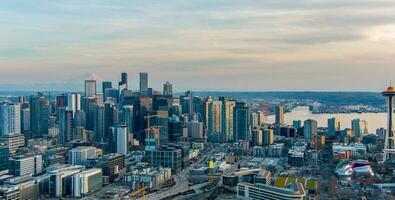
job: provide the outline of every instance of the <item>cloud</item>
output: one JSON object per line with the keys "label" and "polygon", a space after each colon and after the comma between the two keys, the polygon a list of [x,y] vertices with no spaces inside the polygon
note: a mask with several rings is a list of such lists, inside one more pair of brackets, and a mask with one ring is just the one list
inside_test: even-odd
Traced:
{"label": "cloud", "polygon": [[[373,74],[377,77],[393,77],[394,69],[390,68],[394,62],[395,36],[395,2],[388,0],[379,0],[375,1],[305,0],[298,1],[282,0],[255,1],[251,0],[185,1],[181,0],[161,1],[120,1],[107,2],[87,1],[50,2],[40,1],[34,3],[29,1],[0,3],[0,22],[2,26],[0,33],[0,84],[21,84],[62,82],[75,87],[77,80],[82,82],[86,75],[94,73],[105,79],[117,81],[120,72],[126,71],[137,78],[138,71],[149,71],[152,78],[151,85],[159,88],[164,80],[172,80],[183,89],[225,89],[270,90],[282,89],[289,85],[290,89],[359,90],[360,85],[345,81],[351,78],[356,79],[369,80],[363,88],[371,91],[382,88],[382,79],[370,79],[366,73]],[[135,87],[137,82],[133,79]]]}

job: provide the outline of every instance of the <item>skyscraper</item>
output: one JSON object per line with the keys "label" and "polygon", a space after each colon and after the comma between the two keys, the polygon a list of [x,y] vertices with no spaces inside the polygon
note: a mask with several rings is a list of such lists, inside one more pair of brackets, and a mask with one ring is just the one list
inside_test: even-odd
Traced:
{"label": "skyscraper", "polygon": [[75,94],[67,94],[67,108],[72,111],[73,115],[74,116],[76,112],[77,111],[81,109],[81,99],[80,94],[79,94],[73,93]]}
{"label": "skyscraper", "polygon": [[112,82],[108,81],[103,81],[102,84],[102,93],[104,94],[106,89],[110,88],[114,88],[112,86]]}
{"label": "skyscraper", "polygon": [[31,117],[30,115],[31,124],[30,122],[31,127],[32,135],[27,138],[34,137],[40,137],[48,134],[49,110],[49,101],[42,95],[44,94],[39,93],[38,95],[32,96],[30,98],[30,111]]}
{"label": "skyscraper", "polygon": [[146,129],[145,130],[145,149],[146,151],[158,149],[161,143],[160,140],[160,128],[158,127],[151,127]]}
{"label": "skyscraper", "polygon": [[294,120],[293,123],[293,127],[298,129],[302,127],[302,123],[301,120]]}
{"label": "skyscraper", "polygon": [[304,138],[310,140],[314,140],[316,137],[318,133],[318,125],[317,121],[310,119],[304,121],[304,130],[303,128],[304,134]]}
{"label": "skyscraper", "polygon": [[97,91],[96,88],[96,80],[85,80],[85,97],[93,97],[95,96]]}
{"label": "skyscraper", "polygon": [[266,146],[274,143],[274,137],[273,130],[269,129],[264,129],[263,132],[263,145]]}
{"label": "skyscraper", "polygon": [[73,134],[73,111],[68,107],[64,107],[59,110],[60,122],[60,126],[61,142],[64,144],[74,139]]}
{"label": "skyscraper", "polygon": [[128,133],[133,133],[135,130],[135,126],[136,118],[134,110],[134,106],[132,105],[124,105],[122,109],[122,113],[121,117],[120,122],[125,124],[128,128]]}
{"label": "skyscraper", "polygon": [[256,112],[251,112],[250,115],[250,120],[249,125],[250,123],[251,127],[256,128],[261,124],[259,124],[259,120],[258,113]]}
{"label": "skyscraper", "polygon": [[7,101],[0,103],[0,136],[3,136],[10,135],[18,133],[19,135],[21,132],[21,128],[20,121],[21,123],[20,116],[21,116],[20,111],[20,104]]}
{"label": "skyscraper", "polygon": [[111,96],[111,92],[109,92],[113,89],[112,84],[112,82],[108,81],[103,81],[102,84],[102,91],[104,99],[105,102],[107,99],[107,97]]}
{"label": "skyscraper", "polygon": [[139,81],[140,94],[141,96],[145,96],[149,95],[148,92],[148,73],[144,72],[141,72],[140,75],[140,83]]}
{"label": "skyscraper", "polygon": [[262,130],[258,128],[259,129],[253,129],[252,132],[252,142],[254,146],[262,146],[263,144],[264,139],[263,138],[264,136]]}
{"label": "skyscraper", "polygon": [[115,104],[111,101],[106,101],[104,107],[105,107],[104,120],[104,131],[105,133],[104,137],[108,140],[112,133],[110,129],[110,127],[114,126],[114,125],[118,124],[119,120],[119,114],[118,109]]}
{"label": "skyscraper", "polygon": [[234,141],[236,142],[240,140],[246,140],[248,139],[248,135],[249,129],[248,130],[249,114],[249,109],[245,102],[236,102],[236,104],[234,110]]}
{"label": "skyscraper", "polygon": [[223,99],[222,104],[222,142],[229,142],[234,141],[233,135],[234,129],[234,121],[233,123],[234,117],[234,108],[236,104],[236,101],[232,100]]}
{"label": "skyscraper", "polygon": [[332,118],[328,119],[328,136],[331,137],[335,136],[337,131],[340,131],[340,123],[339,119],[334,117],[335,118]]}
{"label": "skyscraper", "polygon": [[105,137],[105,107],[102,105],[97,105],[97,103],[94,107],[93,119],[94,125],[94,132],[95,136],[94,137],[96,142],[104,142],[110,138],[108,138]]}
{"label": "skyscraper", "polygon": [[275,109],[275,123],[277,126],[280,125],[284,124],[284,107],[282,106],[277,106]]}
{"label": "skyscraper", "polygon": [[124,124],[120,124],[122,125],[117,125],[115,129],[116,131],[116,153],[123,154],[121,155],[126,155],[128,151],[128,135],[127,126]]}
{"label": "skyscraper", "polygon": [[172,84],[168,81],[163,85],[163,95],[170,96],[172,96],[173,92]]}
{"label": "skyscraper", "polygon": [[188,117],[192,117],[192,116],[194,112],[193,99],[192,92],[188,90],[184,95],[182,95],[179,97],[180,103],[182,110],[182,114],[188,114]]}
{"label": "skyscraper", "polygon": [[353,135],[356,137],[360,138],[362,133],[361,128],[361,121],[358,117],[357,119],[353,119],[351,122],[351,128],[353,132]]}
{"label": "skyscraper", "polygon": [[21,130],[23,133],[27,132],[31,130],[30,119],[30,108],[25,108],[21,109]]}
{"label": "skyscraper", "polygon": [[121,73],[121,79],[119,83],[118,84],[118,89],[120,93],[124,90],[128,90],[128,84],[127,73]]}
{"label": "skyscraper", "polygon": [[214,134],[212,133],[218,134],[218,135],[222,133],[222,102],[218,100],[214,100],[209,102],[205,105],[209,108],[206,109],[208,110],[207,117],[208,121],[207,128],[209,134]]}
{"label": "skyscraper", "polygon": [[84,110],[86,114],[86,128],[91,131],[94,131],[94,118],[95,108],[97,104],[97,98],[95,97],[85,97],[84,100]]}
{"label": "skyscraper", "polygon": [[160,143],[165,144],[169,142],[169,128],[168,122],[169,120],[168,111],[160,110],[155,110],[157,111],[152,111],[150,112],[148,118],[150,127],[147,128],[149,128],[152,126],[157,127],[155,128],[159,129],[160,135]]}
{"label": "skyscraper", "polygon": [[384,162],[388,160],[390,160],[390,161],[394,159],[395,150],[394,135],[393,114],[394,110],[393,107],[394,103],[395,89],[391,86],[386,89],[386,90],[382,92],[383,96],[387,97],[388,119],[387,117],[388,122],[387,126],[388,125],[385,137],[384,148],[383,152],[384,150],[383,160]]}

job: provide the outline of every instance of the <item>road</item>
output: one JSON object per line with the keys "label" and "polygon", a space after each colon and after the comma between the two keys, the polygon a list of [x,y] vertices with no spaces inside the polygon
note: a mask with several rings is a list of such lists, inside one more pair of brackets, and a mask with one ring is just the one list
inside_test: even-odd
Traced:
{"label": "road", "polygon": [[[191,165],[181,171],[179,174],[173,176],[174,179],[176,184],[171,188],[165,191],[160,191],[146,195],[144,199],[156,199],[158,200],[166,198],[189,190],[193,190],[197,191],[202,187],[208,184],[206,183],[198,184],[193,186],[189,186],[188,178],[190,169],[191,169]],[[212,148],[214,149],[210,149],[207,153],[205,151],[202,156],[202,157],[198,159],[198,161],[194,163],[200,164],[203,163],[206,159],[210,159],[216,152],[218,152],[216,148]]]}

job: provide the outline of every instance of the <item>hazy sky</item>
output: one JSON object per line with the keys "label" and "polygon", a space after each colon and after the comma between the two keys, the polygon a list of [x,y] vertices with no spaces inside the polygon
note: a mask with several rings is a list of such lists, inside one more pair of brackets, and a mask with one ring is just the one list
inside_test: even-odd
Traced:
{"label": "hazy sky", "polygon": [[86,0],[68,1],[22,1],[0,1],[0,90],[9,89],[58,89],[81,90],[83,86],[83,80],[89,78],[92,74],[100,80],[118,80],[121,72],[129,72],[129,83],[133,88],[137,88],[139,71],[149,71],[150,86],[159,89],[166,79],[173,83],[175,90],[180,91],[187,89],[201,90],[358,90],[381,91],[391,79],[395,81],[395,0],[389,0],[194,0],[158,0],[92,1]]}

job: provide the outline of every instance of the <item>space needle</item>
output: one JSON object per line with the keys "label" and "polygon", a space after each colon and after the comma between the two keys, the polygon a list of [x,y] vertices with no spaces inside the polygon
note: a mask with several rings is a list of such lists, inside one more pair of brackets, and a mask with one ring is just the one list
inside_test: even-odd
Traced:
{"label": "space needle", "polygon": [[394,100],[395,92],[395,88],[391,86],[389,86],[386,90],[382,92],[382,95],[386,97],[387,99],[388,115],[387,130],[385,136],[383,156],[383,160],[384,162],[388,161],[391,162],[394,158],[395,160],[395,151],[394,134],[393,113]]}

